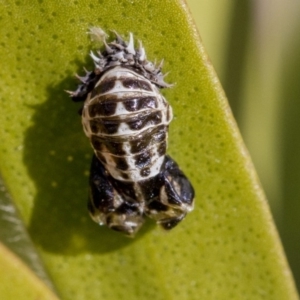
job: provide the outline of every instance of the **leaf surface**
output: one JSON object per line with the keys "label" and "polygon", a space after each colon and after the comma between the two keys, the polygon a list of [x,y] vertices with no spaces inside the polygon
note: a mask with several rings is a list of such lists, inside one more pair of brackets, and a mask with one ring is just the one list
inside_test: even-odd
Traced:
{"label": "leaf surface", "polygon": [[38,279],[32,271],[16,256],[11,252],[4,245],[0,243],[0,266],[1,264],[0,279],[1,284],[0,287],[0,295],[1,299],[32,299],[55,300],[59,300],[46,286],[42,281]]}

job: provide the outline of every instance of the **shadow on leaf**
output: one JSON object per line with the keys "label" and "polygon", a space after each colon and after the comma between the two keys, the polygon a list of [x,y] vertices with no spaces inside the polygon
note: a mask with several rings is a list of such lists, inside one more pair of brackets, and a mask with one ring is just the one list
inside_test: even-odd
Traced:
{"label": "shadow on leaf", "polygon": [[100,227],[90,219],[87,210],[88,178],[89,168],[92,156],[92,150],[83,132],[80,117],[77,112],[82,104],[74,104],[63,90],[75,88],[74,77],[70,75],[57,86],[48,88],[48,101],[34,108],[35,112],[33,119],[34,125],[28,129],[25,138],[24,162],[30,175],[36,184],[37,194],[34,204],[29,230],[34,241],[48,251],[73,255],[85,251],[90,251],[103,253],[116,250],[134,242],[143,236],[154,224],[147,223],[135,239],[130,239],[105,227]]}

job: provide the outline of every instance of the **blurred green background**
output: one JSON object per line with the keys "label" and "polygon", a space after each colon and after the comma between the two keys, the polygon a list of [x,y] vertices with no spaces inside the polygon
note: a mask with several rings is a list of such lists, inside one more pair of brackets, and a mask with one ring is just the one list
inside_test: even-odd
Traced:
{"label": "blurred green background", "polygon": [[196,22],[197,27],[212,62],[221,81],[241,132],[255,165],[266,194],[291,267],[299,290],[300,288],[300,113],[300,0],[243,0],[187,0],[191,12]]}

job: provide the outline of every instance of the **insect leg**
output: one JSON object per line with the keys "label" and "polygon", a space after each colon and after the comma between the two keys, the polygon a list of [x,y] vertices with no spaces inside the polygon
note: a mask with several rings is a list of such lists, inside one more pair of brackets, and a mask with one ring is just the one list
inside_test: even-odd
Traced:
{"label": "insect leg", "polygon": [[193,209],[194,190],[191,184],[185,175],[179,168],[175,161],[170,156],[166,156],[160,175],[160,179],[161,185],[158,198],[148,204],[146,213],[165,229],[169,230],[176,226],[186,215],[189,212]]}
{"label": "insect leg", "polygon": [[122,232],[132,237],[138,230],[144,222],[143,210],[139,203],[132,201],[121,192],[123,191],[118,191],[115,187],[115,179],[110,176],[100,161],[94,156],[92,162],[90,176],[90,193],[88,207],[92,219],[97,223],[101,225],[105,225],[114,230]]}

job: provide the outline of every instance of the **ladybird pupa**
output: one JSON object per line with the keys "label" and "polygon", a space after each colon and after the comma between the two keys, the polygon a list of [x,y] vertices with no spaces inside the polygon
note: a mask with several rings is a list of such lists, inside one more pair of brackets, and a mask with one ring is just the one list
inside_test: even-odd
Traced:
{"label": "ladybird pupa", "polygon": [[172,119],[172,108],[160,92],[160,89],[172,86],[164,81],[164,76],[161,70],[163,61],[158,65],[147,60],[146,51],[140,41],[139,47],[135,49],[133,36],[130,32],[128,43],[115,31],[116,39],[111,42],[106,41],[107,34],[100,28],[92,27],[89,32],[94,40],[102,41],[104,45],[104,51],[91,52],[91,57],[95,66],[94,70],[78,78],[81,82],[75,92],[69,92],[74,102],[83,101],[82,118],[83,129],[91,144],[94,151],[90,175],[90,187],[88,209],[93,220],[101,225],[106,225],[113,230],[120,231],[132,237],[139,229],[147,216],[153,219],[165,229],[170,229],[177,225],[193,208],[194,192],[192,185],[173,159],[166,154],[168,133],[168,126]]}

